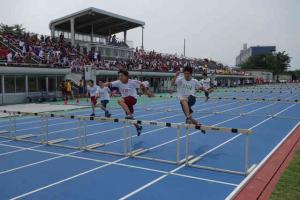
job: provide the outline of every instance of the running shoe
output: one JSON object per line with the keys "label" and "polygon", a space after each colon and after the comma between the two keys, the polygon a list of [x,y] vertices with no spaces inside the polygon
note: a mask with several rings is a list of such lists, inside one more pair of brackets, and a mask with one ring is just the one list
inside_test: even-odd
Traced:
{"label": "running shoe", "polygon": [[105,117],[110,118],[111,117],[111,113],[109,111],[105,111]]}

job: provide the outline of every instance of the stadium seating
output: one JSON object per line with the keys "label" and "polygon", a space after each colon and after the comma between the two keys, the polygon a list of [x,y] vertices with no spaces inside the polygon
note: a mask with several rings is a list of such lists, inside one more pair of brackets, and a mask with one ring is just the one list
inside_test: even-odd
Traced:
{"label": "stadium seating", "polygon": [[[66,41],[63,35],[57,38],[52,38],[49,36],[39,35],[30,33],[26,33],[20,36],[17,36],[13,34],[4,34],[0,35],[0,39],[10,48],[13,55],[12,62],[21,63],[33,63],[41,65],[46,65],[52,67],[70,67],[73,72],[82,72],[85,65],[92,65],[94,69],[105,70],[117,70],[123,68],[130,70],[145,71],[168,72],[174,72],[185,66],[192,66],[196,72],[201,73],[205,71],[218,74],[234,74],[243,75],[243,72],[233,70],[229,67],[209,59],[205,59],[187,58],[175,55],[158,53],[154,51],[145,51],[142,49],[136,49],[133,57],[126,60],[116,59],[110,59],[102,58],[100,52],[95,52],[93,49],[88,52],[82,53],[78,46],[72,46],[71,43]],[[8,53],[6,48],[2,48],[1,55],[0,55],[3,61]],[[123,45],[122,43],[114,42],[117,45]]]}

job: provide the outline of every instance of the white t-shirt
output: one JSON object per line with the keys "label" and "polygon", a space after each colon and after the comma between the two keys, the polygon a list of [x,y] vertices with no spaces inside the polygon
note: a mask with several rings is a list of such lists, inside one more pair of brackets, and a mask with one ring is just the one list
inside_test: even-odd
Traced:
{"label": "white t-shirt", "polygon": [[202,79],[201,82],[202,87],[207,90],[208,89],[212,88],[211,87],[211,82],[210,78],[205,78],[207,79]]}
{"label": "white t-shirt", "polygon": [[177,94],[179,98],[182,97],[189,97],[190,95],[195,96],[196,89],[198,89],[202,86],[201,85],[198,80],[194,79],[192,79],[188,81],[183,78],[184,77],[181,77],[177,78],[175,83],[177,86]]}
{"label": "white t-shirt", "polygon": [[118,88],[120,93],[121,93],[122,97],[132,96],[136,98],[138,97],[136,88],[140,88],[140,87],[143,83],[141,81],[129,79],[128,81],[129,82],[125,84],[123,83],[119,80],[111,82],[112,86],[112,87],[116,87]]}
{"label": "white t-shirt", "polygon": [[12,58],[13,56],[11,52],[7,54],[6,59],[7,57],[7,62],[12,62]]}
{"label": "white t-shirt", "polygon": [[213,83],[216,88],[218,86],[218,82],[215,80],[214,79],[214,83]]}
{"label": "white t-shirt", "polygon": [[95,85],[94,86],[90,87],[92,86],[87,86],[87,90],[90,95],[90,97],[94,97],[98,94],[97,93],[99,86]]}
{"label": "white t-shirt", "polygon": [[101,101],[104,100],[110,100],[110,95],[109,97],[110,89],[107,87],[102,87],[104,88],[98,87],[98,91],[96,92],[100,95],[100,99]]}

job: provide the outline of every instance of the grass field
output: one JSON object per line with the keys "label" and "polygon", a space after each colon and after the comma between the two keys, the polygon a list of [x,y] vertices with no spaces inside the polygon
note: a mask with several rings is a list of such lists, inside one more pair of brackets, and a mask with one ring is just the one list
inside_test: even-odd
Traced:
{"label": "grass field", "polygon": [[300,198],[300,150],[299,148],[293,159],[293,160],[284,173],[280,179],[270,199],[271,200],[299,200]]}

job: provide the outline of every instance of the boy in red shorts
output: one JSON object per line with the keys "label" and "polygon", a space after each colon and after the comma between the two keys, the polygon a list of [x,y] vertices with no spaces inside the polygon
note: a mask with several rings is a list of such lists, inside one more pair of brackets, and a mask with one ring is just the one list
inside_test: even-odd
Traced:
{"label": "boy in red shorts", "polygon": [[[134,119],[133,115],[134,111],[134,106],[137,102],[137,97],[138,97],[137,93],[137,89],[140,88],[144,94],[145,94],[149,97],[153,97],[154,96],[145,86],[141,81],[129,79],[129,75],[128,71],[124,70],[119,70],[118,75],[118,80],[111,82],[105,84],[105,86],[118,88],[122,96],[122,98],[118,100],[118,104],[122,107],[126,114],[126,119]],[[140,136],[142,130],[142,126],[138,124],[135,124],[138,136]]]}
{"label": "boy in red shorts", "polygon": [[91,99],[92,113],[90,116],[95,116],[95,108],[97,104],[98,88],[98,87],[94,82],[93,80],[89,80],[88,82],[87,89],[87,97],[88,95]]}

